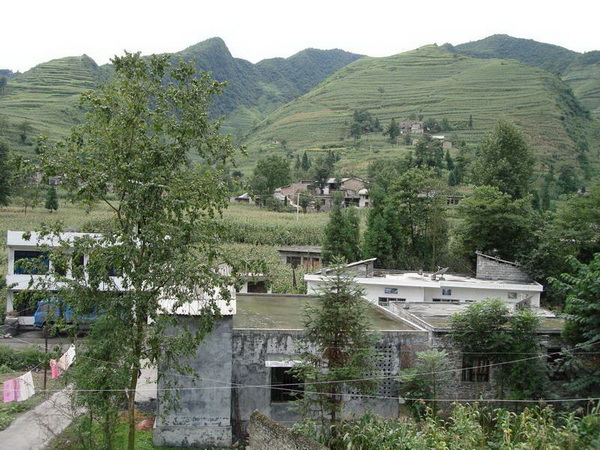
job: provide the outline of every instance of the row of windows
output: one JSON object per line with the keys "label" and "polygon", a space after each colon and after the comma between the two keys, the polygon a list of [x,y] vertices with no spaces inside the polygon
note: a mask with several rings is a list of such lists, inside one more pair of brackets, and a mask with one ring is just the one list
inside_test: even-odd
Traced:
{"label": "row of windows", "polygon": [[[399,289],[394,287],[384,287],[384,294],[392,294],[396,295],[399,293]],[[461,301],[458,299],[446,299],[448,300],[443,299],[435,298],[431,301],[438,302],[442,302],[447,301],[457,303]],[[517,300],[518,296],[517,292],[508,292],[506,297],[510,300]],[[442,289],[442,296],[452,296],[452,289]],[[472,302],[472,300],[464,300],[468,303]],[[400,299],[397,301],[404,301],[404,299]],[[379,297],[382,298],[384,297]]]}
{"label": "row of windows", "polygon": [[[48,273],[50,269],[50,262],[46,253],[41,251],[19,250],[14,250],[14,266],[13,273],[16,275],[43,275]],[[72,255],[71,262],[72,268],[80,268],[84,266],[84,255]],[[65,276],[67,273],[67,267],[59,265],[53,262],[53,269],[58,275]],[[109,276],[114,277],[123,276],[121,271],[112,266],[106,268]],[[61,261],[64,263],[67,261]]]}

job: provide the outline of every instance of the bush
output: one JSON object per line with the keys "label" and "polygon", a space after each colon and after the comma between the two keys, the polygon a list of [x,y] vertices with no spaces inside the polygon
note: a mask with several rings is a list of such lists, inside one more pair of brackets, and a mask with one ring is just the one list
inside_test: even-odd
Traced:
{"label": "bush", "polygon": [[0,366],[4,372],[4,370],[9,370],[13,372],[24,371],[30,370],[38,366],[44,362],[49,355],[41,351],[36,347],[33,346],[23,350],[14,350],[3,344],[0,348]]}

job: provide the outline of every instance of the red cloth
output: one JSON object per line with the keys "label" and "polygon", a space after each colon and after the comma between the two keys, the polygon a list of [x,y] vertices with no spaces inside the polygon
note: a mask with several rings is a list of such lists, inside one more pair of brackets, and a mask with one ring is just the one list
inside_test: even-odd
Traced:
{"label": "red cloth", "polygon": [[60,375],[60,369],[56,361],[54,360],[50,360],[51,376],[52,379],[55,379],[59,377]]}

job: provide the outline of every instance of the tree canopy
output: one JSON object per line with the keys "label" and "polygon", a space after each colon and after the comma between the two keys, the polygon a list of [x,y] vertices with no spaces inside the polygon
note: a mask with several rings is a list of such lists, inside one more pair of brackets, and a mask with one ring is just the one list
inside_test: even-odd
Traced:
{"label": "tree canopy", "polygon": [[502,120],[496,126],[493,132],[488,135],[481,146],[480,153],[474,173],[474,178],[478,185],[492,186],[516,199],[522,198],[529,193],[533,175],[535,158],[532,150],[521,133],[513,123]]}
{"label": "tree canopy", "polygon": [[[169,54],[142,58],[138,52],[113,59],[115,74],[109,83],[82,95],[82,104],[88,111],[85,122],[74,129],[68,140],[44,152],[43,165],[47,176],[59,176],[70,200],[90,204],[102,201],[114,211],[114,220],[97,235],[62,244],[73,249],[67,255],[60,249],[50,253],[51,267],[73,267],[69,278],[63,278],[58,270],[53,275],[66,284],[56,295],[68,303],[77,314],[101,313],[88,340],[79,344],[78,361],[83,369],[75,371],[76,388],[90,386],[92,376],[105,374],[96,390],[80,393],[79,400],[97,413],[95,417],[110,425],[115,416],[114,406],[125,401],[128,407],[129,436],[128,447],[133,450],[135,442],[134,399],[142,359],[181,369],[176,363],[182,354],[191,354],[210,327],[217,310],[213,300],[204,301],[198,332],[180,326],[182,337],[178,338],[164,333],[178,319],[161,303],[161,299],[173,299],[175,307],[200,299],[215,289],[226,299],[228,291],[221,289],[228,281],[216,268],[219,230],[212,218],[227,204],[228,193],[219,167],[228,162],[234,154],[230,139],[219,134],[219,123],[209,120],[210,97],[222,91],[223,85],[211,79],[208,74],[196,74],[192,63],[172,63]],[[204,164],[194,165],[188,157],[192,151],[198,153]],[[59,237],[60,228],[46,229]],[[86,257],[85,268],[78,262]],[[121,275],[117,284],[114,275]],[[114,431],[109,425],[107,435]]]}

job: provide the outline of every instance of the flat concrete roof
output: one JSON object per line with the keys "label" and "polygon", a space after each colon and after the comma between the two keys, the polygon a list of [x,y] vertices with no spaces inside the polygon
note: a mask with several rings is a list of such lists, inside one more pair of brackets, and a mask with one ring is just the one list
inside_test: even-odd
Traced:
{"label": "flat concrete roof", "polygon": [[[434,329],[447,330],[451,329],[451,318],[452,314],[464,311],[470,304],[468,303],[445,303],[437,302],[433,303],[423,302],[409,302],[398,305],[403,311],[420,319],[427,323]],[[540,319],[540,332],[560,332],[564,325],[564,320],[555,316],[552,312],[542,308],[530,308]],[[514,305],[507,303],[507,305],[511,310],[515,309]]]}
{"label": "flat concrete roof", "polygon": [[[307,303],[316,304],[315,297],[297,295],[293,296],[270,294],[237,294],[237,312],[234,318],[234,329],[286,329],[299,330],[303,329],[304,308]],[[390,330],[395,331],[417,330],[404,322],[387,317],[373,306],[368,304],[367,315],[373,326],[373,330],[382,331]]]}
{"label": "flat concrete roof", "polygon": [[287,252],[296,253],[316,253],[320,254],[322,251],[322,246],[282,246],[277,248],[278,251],[283,253]]}

